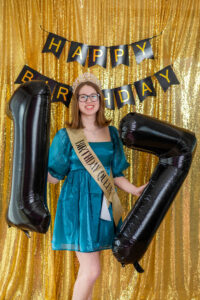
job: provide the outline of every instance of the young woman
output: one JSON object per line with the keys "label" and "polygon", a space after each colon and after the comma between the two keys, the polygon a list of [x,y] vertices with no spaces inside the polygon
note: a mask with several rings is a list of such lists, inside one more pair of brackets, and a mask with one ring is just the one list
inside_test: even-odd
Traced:
{"label": "young woman", "polygon": [[[49,158],[49,168],[48,181],[54,184],[63,179],[67,175],[62,188],[58,202],[55,221],[52,244],[53,250],[71,250],[75,251],[80,264],[78,275],[74,287],[72,300],[92,300],[92,291],[94,284],[100,273],[100,251],[112,248],[112,243],[114,236],[119,230],[122,223],[122,219],[115,225],[114,218],[113,203],[107,206],[106,201],[103,196],[103,191],[93,177],[87,170],[79,158],[73,146],[69,136],[69,132],[64,128],[57,132],[50,147]],[[105,169],[108,175],[113,176],[114,185],[129,193],[138,196],[141,194],[146,185],[137,187],[130,183],[121,172],[129,166],[123,151],[123,147],[116,128],[109,125],[110,121],[106,120],[104,113],[104,98],[101,89],[101,84],[93,74],[89,73],[85,73],[77,79],[73,85],[72,114],[73,118],[71,123],[67,127],[71,128],[78,135],[81,127],[85,136],[96,157]],[[88,162],[92,160],[91,156]]]}

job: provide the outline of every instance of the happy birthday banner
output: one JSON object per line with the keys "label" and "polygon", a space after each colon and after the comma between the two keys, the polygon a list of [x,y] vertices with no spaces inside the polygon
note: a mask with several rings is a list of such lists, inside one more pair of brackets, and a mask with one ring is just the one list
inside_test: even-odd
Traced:
{"label": "happy birthday banner", "polygon": [[156,36],[133,43],[124,45],[112,46],[108,47],[104,46],[97,46],[89,45],[77,42],[71,41],[65,38],[50,32],[48,32],[48,36],[45,44],[43,48],[42,53],[51,52],[59,59],[64,47],[66,42],[71,42],[67,60],[66,62],[71,62],[76,61],[85,66],[86,59],[89,51],[88,68],[96,65],[103,66],[101,67],[106,68],[107,62],[107,52],[109,48],[110,50],[111,62],[112,68],[122,64],[129,66],[128,46],[132,47],[135,55],[136,61],[138,64],[145,59],[154,59],[154,57],[150,42],[150,40]]}
{"label": "happy birthday banner", "polygon": [[[140,80],[135,82],[134,83],[111,89],[106,89],[102,90],[104,97],[106,107],[113,110],[115,109],[114,98],[116,99],[117,107],[120,108],[127,104],[131,104],[135,105],[135,101],[132,90],[131,86],[134,85],[140,101],[141,103],[147,96],[156,96],[156,93],[151,77],[155,76],[165,93],[168,88],[172,85],[180,84],[171,66],[170,65],[159,71],[153,75]],[[43,75],[35,70],[26,65],[25,65],[15,81],[18,85],[27,81],[38,80],[44,80],[49,85],[51,92],[51,102],[61,102],[68,107],[70,103],[72,96],[72,87],[66,84],[60,83],[48,77]]]}

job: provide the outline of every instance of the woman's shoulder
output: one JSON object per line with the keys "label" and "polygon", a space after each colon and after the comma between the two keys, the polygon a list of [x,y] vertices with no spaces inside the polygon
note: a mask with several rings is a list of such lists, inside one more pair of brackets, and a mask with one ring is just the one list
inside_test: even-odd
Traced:
{"label": "woman's shoulder", "polygon": [[118,130],[115,126],[111,125],[107,126],[109,127],[110,132],[112,135],[113,136],[117,136],[115,135],[119,136],[119,134]]}
{"label": "woman's shoulder", "polygon": [[61,137],[62,136],[66,136],[67,134],[66,128],[62,128],[58,130],[55,135]]}
{"label": "woman's shoulder", "polygon": [[56,133],[54,138],[58,139],[59,140],[64,144],[69,141],[69,138],[66,128],[63,128],[59,129]]}

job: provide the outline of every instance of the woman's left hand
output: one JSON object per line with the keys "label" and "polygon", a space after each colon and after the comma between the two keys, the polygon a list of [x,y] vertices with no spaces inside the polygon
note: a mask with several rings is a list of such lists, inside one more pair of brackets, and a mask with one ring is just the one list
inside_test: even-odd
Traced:
{"label": "woman's left hand", "polygon": [[145,188],[148,184],[149,182],[139,187],[136,187],[135,197],[136,196],[138,196],[139,197],[142,193]]}

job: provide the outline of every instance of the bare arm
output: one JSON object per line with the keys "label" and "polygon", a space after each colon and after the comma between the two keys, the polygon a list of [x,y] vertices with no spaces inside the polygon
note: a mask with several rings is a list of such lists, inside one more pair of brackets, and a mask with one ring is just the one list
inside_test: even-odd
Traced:
{"label": "bare arm", "polygon": [[58,179],[50,175],[52,174],[48,173],[47,181],[54,184],[56,184],[60,181]]}
{"label": "bare arm", "polygon": [[118,187],[126,192],[130,193],[136,196],[140,196],[144,189],[148,183],[145,184],[139,187],[137,187],[129,182],[125,177],[121,176],[122,177],[115,177],[114,180],[114,184]]}

